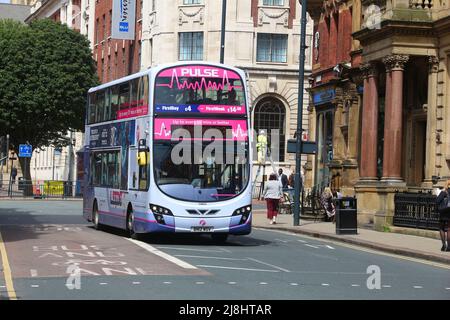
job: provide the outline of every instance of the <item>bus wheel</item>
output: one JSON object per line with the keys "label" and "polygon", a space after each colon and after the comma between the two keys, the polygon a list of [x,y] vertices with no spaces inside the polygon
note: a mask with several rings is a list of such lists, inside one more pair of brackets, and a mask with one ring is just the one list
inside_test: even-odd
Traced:
{"label": "bus wheel", "polygon": [[94,225],[94,228],[97,230],[101,230],[101,224],[99,222],[99,218],[97,202],[94,203],[94,204],[92,216],[92,220]]}
{"label": "bus wheel", "polygon": [[127,231],[130,238],[138,240],[138,234],[134,232],[134,226],[133,228],[134,222],[134,216],[133,211],[131,207],[129,207],[127,211]]}
{"label": "bus wheel", "polygon": [[222,244],[226,242],[228,238],[228,234],[224,233],[216,233],[211,235],[212,239],[214,242]]}

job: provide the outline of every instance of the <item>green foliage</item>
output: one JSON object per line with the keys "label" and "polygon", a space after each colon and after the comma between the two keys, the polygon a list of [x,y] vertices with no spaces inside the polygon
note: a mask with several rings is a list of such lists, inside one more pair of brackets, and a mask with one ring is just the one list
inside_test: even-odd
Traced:
{"label": "green foliage", "polygon": [[36,148],[53,144],[65,144],[68,130],[82,130],[84,125],[86,98],[88,89],[98,84],[94,63],[87,38],[64,25],[45,19],[32,22],[29,26],[9,20],[0,20],[0,136],[10,134],[12,144],[17,152],[18,144],[28,142]]}

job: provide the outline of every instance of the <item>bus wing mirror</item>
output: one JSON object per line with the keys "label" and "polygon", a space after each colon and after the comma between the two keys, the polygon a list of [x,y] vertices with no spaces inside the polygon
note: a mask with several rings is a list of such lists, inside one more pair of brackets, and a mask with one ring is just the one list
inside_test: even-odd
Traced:
{"label": "bus wing mirror", "polygon": [[146,166],[148,164],[149,160],[149,152],[145,151],[139,151],[138,154],[138,165],[141,166]]}

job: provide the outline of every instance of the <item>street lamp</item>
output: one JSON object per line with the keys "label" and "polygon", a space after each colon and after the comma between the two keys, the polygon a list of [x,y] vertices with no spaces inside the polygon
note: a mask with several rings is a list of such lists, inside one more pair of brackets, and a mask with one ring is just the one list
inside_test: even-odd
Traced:
{"label": "street lamp", "polygon": [[301,14],[300,47],[299,70],[298,93],[297,127],[296,134],[296,160],[295,181],[294,212],[293,219],[294,217],[293,225],[297,227],[300,223],[301,208],[300,201],[302,184],[300,180],[301,178],[301,171],[302,137],[302,132],[303,130],[302,125],[303,103],[304,79],[304,74],[305,54],[306,46],[305,42],[306,36],[306,14],[307,0],[298,0],[302,7]]}

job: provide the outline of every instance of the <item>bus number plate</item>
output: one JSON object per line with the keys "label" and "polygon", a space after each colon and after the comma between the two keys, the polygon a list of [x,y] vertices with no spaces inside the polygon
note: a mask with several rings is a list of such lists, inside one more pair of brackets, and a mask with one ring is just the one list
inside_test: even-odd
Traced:
{"label": "bus number plate", "polygon": [[214,229],[214,227],[208,226],[194,226],[192,227],[191,228],[191,232],[212,232]]}

